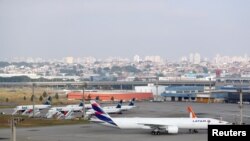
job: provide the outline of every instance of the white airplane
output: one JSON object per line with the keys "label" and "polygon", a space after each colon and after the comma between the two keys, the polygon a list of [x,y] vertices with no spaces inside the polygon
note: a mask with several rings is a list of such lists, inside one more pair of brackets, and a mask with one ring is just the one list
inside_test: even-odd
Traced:
{"label": "white airplane", "polygon": [[177,134],[180,128],[181,129],[187,129],[191,130],[206,129],[208,128],[208,125],[222,125],[229,124],[228,122],[215,119],[211,118],[197,118],[195,114],[193,112],[190,118],[179,118],[181,117],[173,118],[146,118],[142,117],[126,118],[111,118],[99,105],[99,104],[94,101],[91,101],[92,107],[95,111],[95,116],[99,119],[91,119],[90,121],[102,124],[107,126],[116,127],[122,129],[143,129],[152,130],[151,134],[155,135],[159,135],[162,132],[166,132],[170,134]]}
{"label": "white airplane", "polygon": [[58,120],[60,118],[69,119],[73,118],[72,114],[78,112],[83,112],[83,108],[84,104],[83,102],[79,102],[81,103],[77,105],[68,105],[64,107],[54,107],[50,108],[45,116],[47,118],[52,118],[56,116],[57,116]]}
{"label": "white airplane", "polygon": [[84,103],[82,101],[82,105],[81,102],[79,106],[79,103],[77,106],[77,104],[73,105],[68,105],[65,107],[72,108],[73,108],[81,106],[82,107],[83,107],[83,103],[84,104],[84,106],[85,110],[92,109],[92,108],[91,104],[86,104]]}
{"label": "white airplane", "polygon": [[122,105],[121,107],[122,111],[127,111],[132,109],[136,107],[135,104],[135,98],[134,98],[131,100],[130,101],[128,105]]}
{"label": "white airplane", "polygon": [[107,109],[113,109],[111,108],[115,109],[120,108],[122,112],[123,111],[127,111],[132,109],[136,107],[135,104],[135,98],[131,99],[128,105],[122,105],[122,101],[123,103],[122,99],[120,102],[121,106],[116,105],[118,106],[113,106],[103,107],[104,111],[107,107]]}
{"label": "white airplane", "polygon": [[[103,107],[103,109],[106,113],[113,114],[121,114],[122,112],[122,108],[121,110],[122,104],[122,100],[116,105],[118,106],[109,106]],[[87,110],[86,115],[88,116],[96,114],[95,113],[95,109],[94,111],[93,106],[91,109]]]}
{"label": "white airplane", "polygon": [[[18,114],[25,115],[31,115],[33,112],[33,105],[19,105],[21,106],[16,106],[18,107],[14,108],[14,112],[11,114],[14,115]],[[51,97],[48,97],[47,101],[43,104],[39,105],[34,105],[35,111],[35,115],[41,114],[40,113],[40,111],[44,109],[50,108],[51,106]]]}

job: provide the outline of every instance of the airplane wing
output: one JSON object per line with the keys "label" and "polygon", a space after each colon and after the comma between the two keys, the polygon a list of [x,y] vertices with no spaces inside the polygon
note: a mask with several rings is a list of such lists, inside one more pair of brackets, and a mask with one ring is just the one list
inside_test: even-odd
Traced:
{"label": "airplane wing", "polygon": [[143,125],[148,127],[152,129],[157,129],[155,128],[160,129],[165,129],[169,126],[172,126],[170,125],[155,124],[150,124],[142,123],[138,123],[139,125]]}
{"label": "airplane wing", "polygon": [[152,129],[152,134],[159,134],[159,131],[166,131],[171,134],[177,134],[178,132],[178,127],[175,125],[170,125],[156,124],[151,124],[145,123],[147,124],[143,123],[138,123],[138,124],[146,126],[144,127],[149,127],[144,129]]}

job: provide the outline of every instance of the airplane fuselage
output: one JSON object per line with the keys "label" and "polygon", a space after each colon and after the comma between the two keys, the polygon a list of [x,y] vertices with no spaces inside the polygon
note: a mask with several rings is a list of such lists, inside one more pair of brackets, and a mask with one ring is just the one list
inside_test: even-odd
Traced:
{"label": "airplane fuselage", "polygon": [[[223,121],[220,121],[216,119],[208,118],[193,118],[195,119],[189,118],[138,118],[134,117],[136,118],[112,118],[112,120],[116,123],[118,128],[123,129],[152,129],[154,125],[155,126],[163,128],[167,128],[169,126],[173,126],[177,127],[181,129],[207,129],[209,124],[210,125],[227,124]],[[114,127],[115,126],[106,122],[101,123],[106,126],[110,126]]]}
{"label": "airplane fuselage", "polygon": [[[12,113],[13,115],[18,114],[26,114],[24,115],[28,114],[33,111],[33,105],[23,105],[21,106],[16,106],[18,107],[14,108],[14,112]],[[34,105],[34,108],[38,110],[42,110],[48,108],[52,107],[50,106],[52,105]]]}

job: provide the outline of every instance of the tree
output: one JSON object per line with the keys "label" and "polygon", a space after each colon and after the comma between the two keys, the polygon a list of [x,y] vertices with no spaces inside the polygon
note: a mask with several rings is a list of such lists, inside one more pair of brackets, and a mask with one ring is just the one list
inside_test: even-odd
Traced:
{"label": "tree", "polygon": [[39,99],[39,101],[43,101],[43,96],[40,96]]}
{"label": "tree", "polygon": [[121,68],[127,72],[130,72],[137,73],[141,71],[134,66],[128,65],[130,66],[123,66],[125,67]]}
{"label": "tree", "polygon": [[9,100],[10,99],[6,98],[6,102],[9,102]]}
{"label": "tree", "polygon": [[47,92],[45,90],[43,93],[43,97],[47,97]]}
{"label": "tree", "polygon": [[57,92],[55,95],[55,97],[58,101],[59,97],[58,93]]}
{"label": "tree", "polygon": [[114,101],[114,97],[112,95],[111,100],[113,103]]}
{"label": "tree", "polygon": [[91,100],[91,98],[90,93],[87,98],[89,99],[87,100]]}
{"label": "tree", "polygon": [[100,99],[98,95],[95,100],[98,101],[100,101],[98,100]]}
{"label": "tree", "polygon": [[32,95],[30,99],[32,102],[34,99],[34,95]]}
{"label": "tree", "polygon": [[156,76],[159,77],[164,77],[164,74],[160,72],[161,73],[156,73]]}
{"label": "tree", "polygon": [[203,71],[204,73],[208,73],[208,71],[209,71],[207,67],[203,67]]}
{"label": "tree", "polygon": [[27,98],[26,97],[25,95],[23,98],[23,99],[25,102]]}

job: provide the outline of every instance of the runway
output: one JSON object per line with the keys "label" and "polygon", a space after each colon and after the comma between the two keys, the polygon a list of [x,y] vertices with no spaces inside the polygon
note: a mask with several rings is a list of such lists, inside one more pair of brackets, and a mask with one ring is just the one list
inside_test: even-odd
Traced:
{"label": "runway", "polygon": [[[200,131],[196,134],[189,134],[187,130],[180,130],[180,133],[174,135],[166,134],[162,134],[158,136],[154,135],[151,135],[149,130],[123,130],[115,128],[102,126],[92,123],[91,124],[81,125],[58,126],[48,127],[24,128],[17,128],[17,141],[43,141],[47,140],[56,141],[83,141],[81,140],[92,141],[100,140],[107,141],[131,141],[129,140],[138,141],[160,141],[164,140],[173,141],[179,141],[183,140],[188,141],[207,141],[207,130]],[[222,119],[230,122],[234,122],[239,120],[239,113],[238,104],[203,104],[197,103],[175,102],[165,102],[161,103],[147,102],[137,102],[138,108],[134,109],[131,111],[127,111],[120,115],[110,115],[116,117],[187,117],[189,116],[186,110],[186,106],[191,105],[199,117],[205,117],[218,118],[222,117]],[[10,129],[0,129],[0,141],[5,141],[9,140],[10,134]],[[245,105],[244,108],[245,108],[244,115],[250,115],[250,105]],[[250,123],[250,118],[245,116],[244,122],[248,124]]]}

